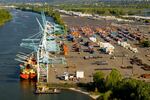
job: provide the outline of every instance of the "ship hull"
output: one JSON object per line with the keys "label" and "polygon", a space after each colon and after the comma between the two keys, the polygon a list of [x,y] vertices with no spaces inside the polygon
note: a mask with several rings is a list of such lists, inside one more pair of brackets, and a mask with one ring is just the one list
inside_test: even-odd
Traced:
{"label": "ship hull", "polygon": [[20,78],[25,79],[29,79],[29,75],[27,74],[20,74]]}

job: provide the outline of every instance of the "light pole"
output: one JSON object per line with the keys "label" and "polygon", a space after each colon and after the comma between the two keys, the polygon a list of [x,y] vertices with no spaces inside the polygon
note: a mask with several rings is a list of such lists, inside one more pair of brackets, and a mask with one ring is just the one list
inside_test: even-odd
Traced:
{"label": "light pole", "polygon": [[125,54],[126,53],[122,52],[122,68],[124,66],[124,62],[123,62]]}

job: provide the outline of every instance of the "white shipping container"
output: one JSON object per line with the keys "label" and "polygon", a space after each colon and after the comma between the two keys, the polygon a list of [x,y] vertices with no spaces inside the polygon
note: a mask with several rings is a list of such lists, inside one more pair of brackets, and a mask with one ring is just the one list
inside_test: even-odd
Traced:
{"label": "white shipping container", "polygon": [[79,78],[84,78],[84,72],[82,71],[77,71],[76,73],[76,77]]}

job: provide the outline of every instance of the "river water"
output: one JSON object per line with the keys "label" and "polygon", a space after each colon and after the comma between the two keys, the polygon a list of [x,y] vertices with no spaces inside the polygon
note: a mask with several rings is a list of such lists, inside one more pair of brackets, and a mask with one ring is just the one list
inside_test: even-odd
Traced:
{"label": "river water", "polygon": [[[86,95],[79,93],[71,91],[64,91],[60,94],[54,94],[52,95],[48,94],[40,95],[36,95],[32,92],[34,92],[34,87],[35,83],[34,82],[24,81],[20,81],[19,74],[19,68],[17,65],[20,63],[14,60],[16,54],[21,51],[26,51],[18,45],[21,43],[21,39],[26,38],[31,35],[36,33],[39,31],[39,27],[37,22],[35,18],[37,17],[40,18],[40,15],[35,13],[29,12],[25,12],[18,10],[11,10],[11,12],[13,16],[13,20],[0,27],[0,100],[91,100],[89,99],[91,98]],[[52,21],[52,20],[49,16],[48,20]]]}

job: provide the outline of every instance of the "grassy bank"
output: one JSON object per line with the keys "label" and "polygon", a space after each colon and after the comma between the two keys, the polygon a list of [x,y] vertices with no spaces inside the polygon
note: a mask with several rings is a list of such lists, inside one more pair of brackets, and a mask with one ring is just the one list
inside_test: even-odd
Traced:
{"label": "grassy bank", "polygon": [[0,25],[2,25],[8,21],[12,19],[12,17],[10,13],[8,13],[10,12],[4,9],[0,9]]}

